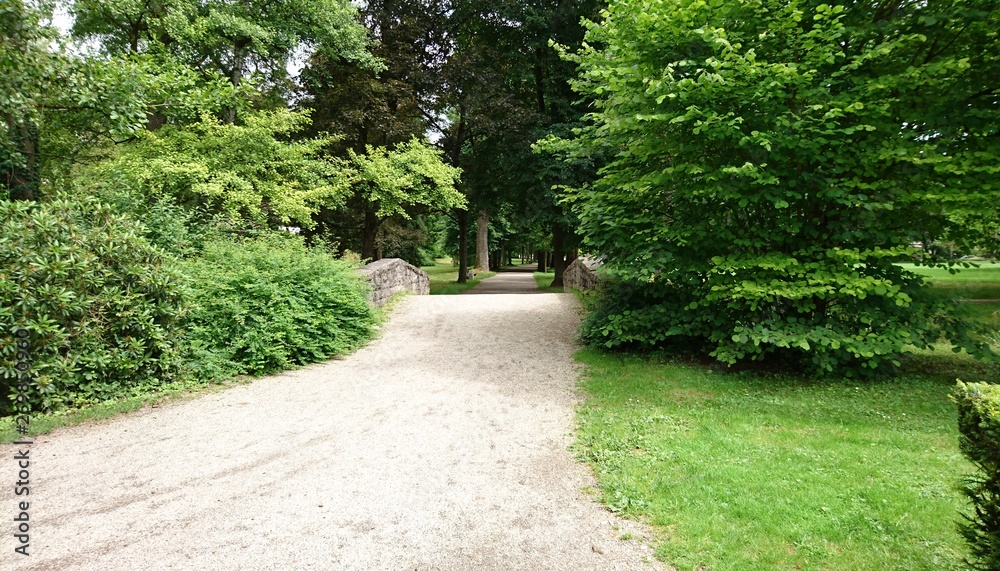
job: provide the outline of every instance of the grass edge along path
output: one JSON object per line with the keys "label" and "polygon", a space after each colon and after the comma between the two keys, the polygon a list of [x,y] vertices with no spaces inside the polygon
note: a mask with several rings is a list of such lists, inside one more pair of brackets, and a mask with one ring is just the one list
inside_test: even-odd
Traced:
{"label": "grass edge along path", "polygon": [[430,280],[430,295],[455,295],[472,288],[483,280],[496,275],[494,272],[475,274],[475,278],[469,280],[464,284],[457,283],[458,269],[449,259],[440,259],[432,266],[423,266],[419,268],[428,273]]}
{"label": "grass edge along path", "polygon": [[612,511],[649,522],[657,532],[657,555],[681,571],[706,569],[713,571],[807,569],[855,571],[964,569],[965,545],[955,526],[966,504],[955,485],[970,467],[958,450],[955,406],[948,397],[955,377],[910,375],[884,382],[816,381],[714,371],[707,367],[669,362],[657,356],[624,356],[583,349],[576,356],[586,367],[582,381],[587,397],[578,410],[576,452],[595,469],[600,485],[599,495]]}
{"label": "grass edge along path", "polygon": [[564,293],[564,288],[560,287],[551,287],[551,284],[554,278],[554,272],[536,272],[532,272],[538,288],[548,293]]}
{"label": "grass edge along path", "polygon": [[[52,413],[33,413],[30,418],[29,434],[35,436],[47,434],[57,428],[79,425],[87,422],[104,420],[148,407],[154,408],[162,404],[194,398],[201,395],[220,391],[235,386],[254,382],[258,377],[240,375],[229,379],[206,382],[192,381],[182,381],[165,385],[154,390]],[[0,444],[10,443],[22,437],[17,432],[14,416],[0,418]]]}

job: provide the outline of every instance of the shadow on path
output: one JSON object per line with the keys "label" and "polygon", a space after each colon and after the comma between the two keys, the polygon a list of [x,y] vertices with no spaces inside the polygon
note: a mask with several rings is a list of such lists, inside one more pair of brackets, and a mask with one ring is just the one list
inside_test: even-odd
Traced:
{"label": "shadow on path", "polygon": [[461,293],[460,295],[475,294],[538,294],[549,293],[539,289],[533,276],[534,266],[520,267],[503,269],[494,276],[484,280],[474,287]]}

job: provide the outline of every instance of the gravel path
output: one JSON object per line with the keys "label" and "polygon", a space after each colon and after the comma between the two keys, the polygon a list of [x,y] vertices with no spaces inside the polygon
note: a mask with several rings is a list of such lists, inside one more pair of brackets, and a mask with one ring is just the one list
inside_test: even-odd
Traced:
{"label": "gravel path", "polygon": [[576,402],[572,341],[578,321],[573,295],[501,295],[412,297],[403,301],[377,341],[354,355],[190,400],[152,408],[100,423],[63,429],[37,439],[31,449],[31,557],[14,554],[13,520],[16,446],[2,445],[4,482],[0,512],[5,522],[0,569],[105,570],[330,570],[655,569],[650,550],[641,539],[621,540],[627,532],[644,538],[642,526],[619,520],[588,498],[583,490],[594,483],[589,469],[573,460],[568,448]]}
{"label": "gravel path", "polygon": [[482,281],[474,287],[461,293],[464,295],[474,294],[541,294],[546,293],[538,288],[530,267],[526,269],[511,269],[503,270],[495,275]]}

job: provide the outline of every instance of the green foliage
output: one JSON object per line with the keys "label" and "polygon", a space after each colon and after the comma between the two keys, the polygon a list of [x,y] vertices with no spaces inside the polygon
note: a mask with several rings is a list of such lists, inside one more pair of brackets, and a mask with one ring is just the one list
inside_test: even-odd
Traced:
{"label": "green foliage", "polygon": [[15,166],[23,167],[30,157],[25,156],[26,150],[18,140],[38,128],[38,102],[45,97],[46,91],[63,73],[63,69],[66,64],[63,58],[48,47],[55,36],[55,30],[40,23],[51,10],[51,5],[46,3],[39,9],[33,9],[20,0],[0,3],[0,84],[0,109],[3,115],[0,125],[0,166],[6,171]]}
{"label": "green foliage", "polygon": [[409,220],[396,221],[390,220],[383,224],[380,230],[377,242],[383,258],[400,258],[416,266],[434,265],[436,258],[441,257],[442,253],[434,251],[433,236],[424,216],[417,216]]}
{"label": "green foliage", "polygon": [[336,260],[323,252],[306,248],[300,239],[291,236],[272,235],[252,240],[238,241],[218,240],[205,245],[202,255],[182,261],[181,268],[188,277],[192,309],[185,326],[192,362],[205,369],[192,372],[210,378],[242,373],[263,374],[325,359],[354,349],[372,335],[376,314],[366,300],[366,286],[348,263]]}
{"label": "green foliage", "polygon": [[440,74],[434,72],[443,47],[441,30],[443,14],[451,0],[413,0],[406,2],[390,0],[369,0],[358,5],[360,19],[374,40],[370,48],[374,57],[383,62],[384,69],[375,69],[336,55],[322,52],[313,55],[300,77],[306,94],[302,104],[311,109],[316,132],[327,131],[345,135],[333,150],[340,157],[350,148],[363,153],[366,145],[389,146],[405,142],[415,136],[423,136],[432,126],[435,118],[439,113]]}
{"label": "green foliage", "polygon": [[49,202],[40,203],[0,201],[0,365],[1,414],[10,413],[16,386],[14,331],[22,327],[30,332],[31,382],[29,396],[33,411],[54,410],[69,406],[129,395],[172,381],[178,369],[176,325],[184,310],[180,276],[166,264],[163,254],[144,239],[141,226],[93,199],[75,203],[62,198]]}
{"label": "green foliage", "polygon": [[349,149],[350,163],[354,170],[352,183],[379,218],[398,216],[409,219],[408,208],[416,206],[431,206],[444,210],[465,206],[465,197],[454,187],[461,174],[461,170],[444,163],[440,152],[414,138],[392,149],[368,146],[366,154],[358,154]]}
{"label": "green foliage", "polygon": [[355,21],[356,9],[347,0],[286,0],[279,2],[249,0],[235,3],[223,0],[196,1],[190,0],[168,0],[154,3],[131,0],[78,0],[73,3],[74,24],[72,32],[77,38],[98,39],[108,53],[151,51],[166,51],[196,67],[211,69],[238,84],[252,68],[274,80],[285,75],[285,64],[296,49],[306,46],[375,67],[376,63],[366,49],[368,41],[364,29]]}
{"label": "green foliage", "polygon": [[913,233],[930,238],[947,235],[972,242],[953,221],[960,207],[999,202],[995,178],[1000,150],[998,109],[994,81],[1000,38],[996,33],[997,6],[986,2],[870,4],[832,5],[815,1],[751,0],[732,2],[621,0],[611,3],[603,23],[590,25],[587,48],[570,57],[580,65],[579,92],[598,98],[595,110],[563,151],[577,160],[603,153],[609,160],[596,184],[575,189],[568,200],[581,219],[582,233],[591,249],[609,256],[608,270],[623,283],[612,290],[603,311],[590,318],[586,338],[609,347],[631,344],[651,346],[673,341],[699,346],[727,364],[779,355],[811,370],[862,373],[893,368],[909,346],[926,347],[942,336],[980,355],[986,350],[963,325],[927,295],[925,283],[893,263],[908,259]]}
{"label": "green foliage", "polygon": [[40,183],[65,178],[72,163],[93,152],[95,146],[129,138],[145,127],[153,114],[165,121],[189,121],[204,113],[238,106],[241,93],[219,77],[201,73],[168,56],[150,54],[127,57],[103,57],[83,56],[68,49],[53,28],[41,24],[47,13],[46,8],[36,9],[18,0],[0,5],[0,35],[6,39],[0,43],[0,109],[4,110],[0,128],[0,167],[4,175],[2,194],[25,199],[39,198]]}
{"label": "green foliage", "polygon": [[891,371],[900,365],[899,355],[906,350],[932,348],[944,331],[955,344],[985,351],[980,332],[955,316],[964,314],[957,302],[934,294],[920,277],[889,263],[878,274],[870,267],[866,276],[852,267],[847,273],[833,260],[822,263],[799,264],[797,260],[773,256],[760,267],[721,264],[708,270],[698,281],[676,282],[612,280],[607,284],[593,310],[585,319],[582,336],[590,345],[612,348],[671,346],[684,351],[703,351],[727,364],[769,358],[818,373],[841,373],[849,376]]}
{"label": "green foliage", "polygon": [[255,223],[296,223],[307,227],[320,205],[335,206],[342,203],[348,191],[348,182],[338,165],[322,156],[320,151],[328,139],[320,138],[288,142],[288,136],[301,130],[308,121],[308,114],[285,111],[248,114],[241,125],[225,124],[206,114],[200,122],[189,125],[169,125],[157,131],[142,133],[136,143],[124,146],[113,160],[99,166],[91,174],[94,186],[105,187],[102,192],[117,192],[117,188],[136,188],[152,202],[165,195],[188,207],[201,206]]}
{"label": "green foliage", "polygon": [[233,231],[232,221],[224,215],[212,213],[202,208],[193,208],[182,206],[172,196],[147,197],[139,190],[119,185],[105,184],[98,188],[92,186],[84,188],[87,192],[91,192],[103,202],[110,204],[114,210],[143,223],[146,239],[153,245],[174,256],[181,257],[196,255],[201,249],[202,245],[214,237]]}
{"label": "green foliage", "polygon": [[973,504],[973,514],[966,516],[965,521],[961,526],[961,532],[970,545],[973,557],[972,564],[978,569],[988,571],[1000,568],[1000,386],[983,383],[964,383],[959,381],[954,397],[958,407],[959,444],[962,451],[977,469],[977,473],[967,478],[962,490]]}

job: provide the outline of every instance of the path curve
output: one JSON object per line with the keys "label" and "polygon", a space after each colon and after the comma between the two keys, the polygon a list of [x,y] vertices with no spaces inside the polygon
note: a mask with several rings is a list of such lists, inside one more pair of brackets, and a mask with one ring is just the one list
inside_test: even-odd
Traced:
{"label": "path curve", "polygon": [[[101,570],[430,570],[653,569],[652,551],[641,539],[621,540],[624,534],[645,535],[642,526],[619,520],[590,499],[583,490],[594,483],[590,469],[574,461],[568,449],[576,396],[572,341],[579,318],[573,295],[547,294],[528,297],[515,295],[411,297],[403,300],[378,340],[350,357],[259,380],[254,383],[93,424],[62,429],[37,439],[31,450],[31,557],[13,555],[13,486],[4,483],[2,497],[5,526],[0,568],[16,569]],[[10,480],[17,446],[3,445],[5,479]]]}

